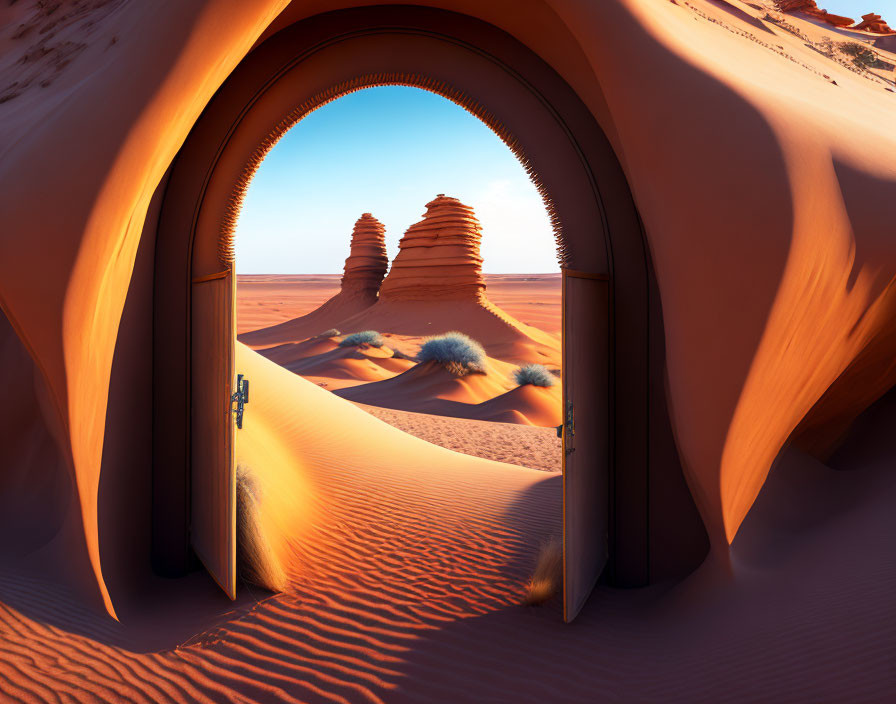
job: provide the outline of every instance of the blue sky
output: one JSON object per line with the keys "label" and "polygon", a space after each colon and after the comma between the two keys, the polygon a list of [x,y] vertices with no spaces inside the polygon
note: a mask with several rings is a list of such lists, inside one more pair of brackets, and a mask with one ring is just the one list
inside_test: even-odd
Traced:
{"label": "blue sky", "polygon": [[873,12],[882,16],[892,28],[896,23],[896,0],[816,0],[817,6],[831,13],[853,18],[857,21],[861,21],[861,16]]}
{"label": "blue sky", "polygon": [[399,238],[409,226],[421,219],[426,203],[442,192],[472,206],[483,226],[483,270],[489,273],[539,273],[559,271],[552,232],[540,197],[515,157],[492,131],[466,111],[439,96],[415,88],[380,87],[349,94],[311,113],[280,140],[267,156],[250,185],[236,229],[237,273],[340,273],[346,258],[353,224],[362,212],[370,212],[384,223],[390,260],[397,252]]}

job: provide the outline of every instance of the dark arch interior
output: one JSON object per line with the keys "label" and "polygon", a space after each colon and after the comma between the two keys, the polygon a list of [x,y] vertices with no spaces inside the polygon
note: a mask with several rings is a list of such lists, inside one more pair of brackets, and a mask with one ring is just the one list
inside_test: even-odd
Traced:
{"label": "dark arch interior", "polygon": [[684,480],[666,409],[662,313],[640,219],[620,164],[597,122],[569,85],[533,52],[499,29],[464,15],[426,8],[385,6],[326,13],[289,26],[262,43],[237,67],[198,120],[173,165],[161,205],[155,252],[153,358],[154,378],[167,380],[153,385],[153,564],[159,574],[176,575],[189,570],[189,484],[192,359],[190,281],[228,266],[229,243],[243,191],[261,159],[280,136],[310,109],[357,86],[398,83],[434,90],[461,103],[488,124],[515,150],[545,195],[557,230],[565,268],[608,276],[611,287],[610,367],[611,381],[610,561],[605,575],[618,586],[639,586],[686,574],[700,563],[708,550],[706,534]]}

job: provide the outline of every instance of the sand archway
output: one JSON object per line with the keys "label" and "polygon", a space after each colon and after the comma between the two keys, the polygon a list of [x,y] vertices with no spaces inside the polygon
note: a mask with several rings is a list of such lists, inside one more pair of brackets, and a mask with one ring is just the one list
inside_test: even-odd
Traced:
{"label": "sand archway", "polygon": [[665,408],[661,314],[641,225],[626,179],[606,137],[574,91],[533,52],[497,28],[465,16],[439,10],[389,6],[326,13],[289,26],[259,45],[236,69],[202,114],[174,163],[162,204],[156,243],[154,301],[154,375],[166,383],[154,383],[154,563],[158,572],[182,574],[189,566],[191,418],[206,412],[191,399],[200,374],[209,374],[208,350],[219,350],[226,344],[205,321],[215,315],[195,315],[204,294],[196,294],[195,284],[229,285],[233,229],[243,191],[261,160],[278,138],[306,113],[349,91],[381,84],[409,85],[433,91],[462,105],[489,125],[519,157],[544,197],[555,228],[563,267],[609,278],[611,290],[610,339],[610,580],[619,585],[640,585],[687,571],[701,561],[707,546],[704,530],[684,483]]}

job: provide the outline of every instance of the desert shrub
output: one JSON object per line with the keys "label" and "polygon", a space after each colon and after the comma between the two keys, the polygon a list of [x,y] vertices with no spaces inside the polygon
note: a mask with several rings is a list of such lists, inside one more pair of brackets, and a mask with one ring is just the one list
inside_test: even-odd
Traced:
{"label": "desert shrub", "polygon": [[339,347],[344,347],[364,345],[368,345],[374,347],[382,347],[384,342],[380,334],[377,331],[369,330],[348,334],[344,339],[339,342]]}
{"label": "desert shrub", "polygon": [[535,386],[544,387],[548,387],[552,386],[556,383],[556,379],[549,370],[542,365],[538,364],[527,364],[517,368],[513,373],[516,383],[520,385],[530,384]]}
{"label": "desert shrub", "polygon": [[442,365],[452,373],[458,376],[463,376],[470,373],[484,373],[486,355],[484,350],[480,344],[462,333],[454,331],[426,339],[423,343],[417,356],[418,362],[435,362]]}
{"label": "desert shrub", "polygon": [[261,527],[259,507],[259,490],[251,470],[244,465],[238,465],[236,474],[238,574],[244,581],[272,591],[283,591],[288,581],[283,568],[275,554],[268,538]]}
{"label": "desert shrub", "polygon": [[820,52],[820,53],[829,58],[834,58],[836,54],[836,47],[833,41],[828,37],[824,37],[814,44],[814,48]]}
{"label": "desert shrub", "polygon": [[562,576],[562,551],[559,539],[554,538],[541,545],[537,558],[533,574],[527,586],[526,594],[523,601],[523,605],[531,606],[543,604],[551,598],[558,592]]}
{"label": "desert shrub", "polygon": [[842,42],[839,46],[840,51],[851,58],[852,64],[862,71],[868,68],[880,67],[881,63],[876,54],[866,46],[857,42]]}
{"label": "desert shrub", "polygon": [[338,329],[332,328],[322,332],[315,336],[317,338],[326,338],[337,337],[342,333]]}

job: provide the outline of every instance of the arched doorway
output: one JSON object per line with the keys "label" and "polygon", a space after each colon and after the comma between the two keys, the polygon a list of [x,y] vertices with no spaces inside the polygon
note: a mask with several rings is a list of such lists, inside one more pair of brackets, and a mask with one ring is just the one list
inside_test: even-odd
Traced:
{"label": "arched doorway", "polygon": [[[605,281],[607,358],[605,412],[591,429],[579,417],[575,433],[605,435],[607,551],[607,578],[616,585],[637,586],[693,568],[706,553],[705,535],[682,478],[665,407],[661,315],[639,217],[621,167],[599,125],[569,85],[535,54],[499,29],[463,15],[424,8],[388,6],[326,13],[290,26],[265,41],[240,64],[200,117],[173,165],[162,206],[156,245],[154,300],[154,563],[158,571],[176,575],[189,569],[191,467],[194,456],[229,452],[221,425],[223,410],[207,399],[230,397],[220,380],[233,377],[232,357],[219,352],[232,348],[232,236],[240,200],[255,169],[273,143],[303,115],[346,92],[375,85],[398,84],[424,88],[459,103],[492,128],[518,156],[543,195],[553,223],[563,268],[580,281]],[[576,315],[588,317],[587,307]]]}

